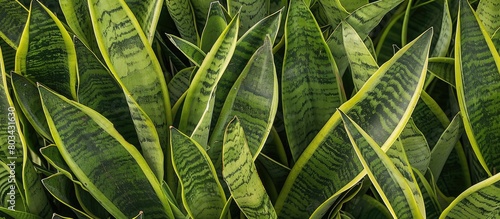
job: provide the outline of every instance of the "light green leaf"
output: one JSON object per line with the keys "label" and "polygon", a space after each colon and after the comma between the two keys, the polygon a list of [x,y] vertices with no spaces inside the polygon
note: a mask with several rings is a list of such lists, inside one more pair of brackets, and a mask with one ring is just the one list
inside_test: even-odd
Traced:
{"label": "light green leaf", "polygon": [[169,93],[170,97],[170,102],[175,104],[188,89],[190,84],[190,78],[194,71],[198,70],[193,65],[192,67],[188,67],[181,70],[175,75],[174,76],[168,84]]}
{"label": "light green leaf", "polygon": [[179,129],[184,133],[191,135],[195,128],[198,124],[209,102],[210,97],[216,86],[221,76],[227,67],[235,48],[239,23],[237,15],[230,23],[213,46],[209,54],[204,60],[194,77],[188,90],[180,120]]}
{"label": "light green leaf", "polygon": [[419,170],[415,169],[413,169],[413,171],[414,175],[419,187],[422,194],[423,199],[425,203],[425,212],[426,218],[438,218],[442,211],[441,207],[440,207],[436,193],[434,190],[435,187],[431,186],[424,176]]}
{"label": "light green leaf", "polygon": [[24,75],[28,78],[44,84],[49,87],[66,96],[76,99],[76,55],[72,40],[70,36],[63,25],[53,13],[39,2],[38,0],[32,1],[29,16],[29,21],[26,25],[17,51],[15,71]]}
{"label": "light green leaf", "polygon": [[431,57],[433,58],[429,58],[428,69],[430,73],[452,86],[455,87],[455,68],[454,64],[455,62],[453,58],[437,57]]}
{"label": "light green leaf", "polygon": [[198,47],[192,43],[188,41],[171,34],[167,34],[167,36],[174,45],[194,64],[199,67],[202,63],[206,56],[205,52],[204,52]]}
{"label": "light green leaf", "polygon": [[9,210],[9,209],[4,207],[0,207],[0,217],[5,217],[15,219],[42,219],[43,217],[35,215],[37,214],[32,214],[27,212],[19,211],[15,211]]}
{"label": "light green leaf", "polygon": [[244,214],[249,218],[277,218],[274,208],[259,177],[249,145],[247,143],[245,133],[236,116],[227,126],[224,137],[223,156],[223,169],[222,173],[224,178],[235,201]]}
{"label": "light green leaf", "polygon": [[303,1],[290,1],[290,4],[285,29],[285,52],[282,76],[282,101],[284,122],[287,136],[293,160],[297,160],[307,146],[334,112],[336,107],[340,106],[345,97],[337,67],[329,49],[324,40],[320,29],[317,25],[312,14]]}
{"label": "light green leaf", "polygon": [[476,10],[479,20],[484,24],[484,28],[489,35],[492,36],[500,27],[500,13],[499,15],[500,7],[500,2],[493,0],[480,0]]}
{"label": "light green leaf", "polygon": [[463,128],[461,115],[457,114],[449,125],[443,133],[436,144],[433,148],[431,153],[431,157],[429,165],[429,168],[432,174],[435,179],[439,179],[442,170],[450,154],[461,137],[463,132],[462,127]]}
{"label": "light green leaf", "polygon": [[[386,152],[391,154],[386,154],[375,141],[350,118],[341,111],[340,112],[343,123],[346,129],[355,151],[369,177],[382,199],[394,218],[423,218],[422,211],[423,206],[419,206],[418,198],[423,198],[415,196],[421,191],[415,191],[408,183],[408,172],[400,173],[401,169],[393,161],[404,163],[406,157],[400,144],[396,143]],[[403,156],[396,157],[392,154],[391,149],[395,154]],[[403,152],[402,154],[395,151]]]}
{"label": "light green leaf", "polygon": [[228,25],[225,14],[226,13],[224,8],[219,1],[214,1],[210,3],[210,8],[208,12],[208,17],[201,36],[200,46],[201,50],[208,54],[214,44],[216,44],[217,39],[221,36]]}
{"label": "light green leaf", "polygon": [[476,184],[469,188],[457,197],[443,212],[440,217],[441,218],[499,218],[500,216],[500,173],[499,173],[481,182]]}
{"label": "light green leaf", "polygon": [[182,201],[190,217],[195,218],[218,218],[222,211],[226,202],[226,198],[224,192],[216,174],[214,167],[204,149],[196,142],[178,130],[172,127],[171,134],[172,161],[176,173],[179,178],[182,189]]}
{"label": "light green leaf", "polygon": [[174,21],[174,22],[181,37],[191,43],[197,45],[199,45],[200,38],[197,29],[195,15],[190,0],[166,0],[166,6],[170,15]]}
{"label": "light green leaf", "polygon": [[168,202],[161,189],[161,185],[144,159],[133,145],[129,144],[113,127],[112,123],[94,110],[54,93],[43,86],[39,86],[44,110],[53,138],[62,156],[72,172],[89,192],[100,202],[103,207],[115,217],[133,217],[141,210],[147,212],[151,217],[174,218]]}
{"label": "light green leaf", "polygon": [[406,156],[410,163],[413,168],[417,169],[421,172],[425,174],[429,166],[429,163],[431,158],[431,154],[429,146],[426,140],[425,136],[417,127],[414,122],[412,118],[410,119],[401,133],[399,137],[402,145],[403,145]]}
{"label": "light green leaf", "polygon": [[476,156],[487,174],[491,176],[493,171],[500,169],[500,147],[495,146],[494,142],[500,142],[500,124],[493,121],[500,121],[500,57],[489,36],[481,22],[478,22],[477,16],[469,4],[466,0],[462,0],[460,6],[460,14],[458,19],[455,49],[455,64],[458,101],[461,113],[464,123],[465,131],[471,144]]}
{"label": "light green leaf", "polygon": [[[388,62],[381,66],[358,92],[358,93],[340,107],[350,117],[356,120],[359,125],[380,145],[385,149],[392,145],[408,120],[416,104],[424,83],[429,49],[432,32],[429,30],[402,49]],[[275,207],[279,217],[284,218],[294,217],[299,218],[308,217],[317,207],[328,199],[337,195],[351,187],[353,182],[361,181],[363,168],[357,159],[353,159],[355,155],[344,128],[340,126],[341,119],[339,113],[335,113],[297,161],[291,171],[276,203]],[[328,200],[331,204],[336,199]]]}
{"label": "light green leaf", "polygon": [[133,13],[135,17],[140,25],[150,44],[151,45],[153,41],[155,34],[157,24],[159,19],[163,4],[164,0],[124,0],[125,2]]}
{"label": "light green leaf", "polygon": [[88,2],[91,17],[98,44],[106,64],[110,71],[117,80],[122,88],[126,89],[137,103],[152,121],[157,131],[161,146],[164,151],[167,151],[168,139],[168,127],[172,122],[171,108],[166,84],[164,75],[159,63],[150,45],[146,36],[142,31],[140,25],[131,12],[123,0],[113,1],[105,1],[89,0]]}
{"label": "light green leaf", "polygon": [[94,52],[98,52],[99,50],[92,27],[92,24],[87,3],[87,0],[58,0],[62,12],[67,23],[73,33],[77,35],[80,40],[90,48]]}
{"label": "light green leaf", "polygon": [[240,119],[241,125],[247,134],[246,136],[250,152],[254,158],[259,154],[263,147],[270,132],[278,106],[278,82],[275,67],[273,61],[272,47],[270,38],[269,37],[264,41],[264,45],[258,49],[250,59],[237,80],[234,84],[226,99],[219,118],[211,136],[210,143],[211,148],[208,152],[213,160],[219,160],[222,149],[222,142],[225,130],[229,121],[236,116]]}

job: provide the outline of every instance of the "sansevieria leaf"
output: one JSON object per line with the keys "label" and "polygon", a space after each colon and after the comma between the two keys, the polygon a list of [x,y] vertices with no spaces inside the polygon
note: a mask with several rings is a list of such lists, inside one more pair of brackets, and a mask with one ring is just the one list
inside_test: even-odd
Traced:
{"label": "sansevieria leaf", "polygon": [[180,120],[179,129],[186,134],[191,135],[195,128],[198,124],[210,99],[211,94],[214,90],[219,80],[227,66],[234,51],[236,44],[239,22],[238,16],[236,16],[228,25],[227,27],[217,40],[199,68],[194,77],[188,90]]}
{"label": "sansevieria leaf", "polygon": [[112,123],[90,108],[69,100],[49,90],[43,86],[39,86],[44,110],[53,138],[62,156],[72,172],[89,192],[100,202],[103,207],[115,217],[119,218],[132,217],[136,215],[141,211],[147,212],[152,217],[173,218],[172,212],[166,198],[163,194],[160,183],[144,159],[134,146],[128,143],[113,127]]}
{"label": "sansevieria leaf", "polygon": [[289,9],[285,27],[285,55],[283,63],[282,84],[282,101],[284,122],[291,153],[294,160],[296,160],[334,112],[334,109],[339,106],[345,98],[341,86],[340,88],[341,80],[335,62],[312,13],[309,10],[306,4],[301,1],[290,1]]}
{"label": "sansevieria leaf", "polygon": [[[425,79],[426,68],[432,31],[429,30],[397,52],[393,58],[379,68],[359,91],[347,102],[340,106],[340,109],[350,117],[372,137],[376,143],[386,149],[394,142],[406,124],[416,104]],[[352,186],[351,181],[361,179],[363,167],[358,160],[353,159],[356,155],[344,129],[341,125],[340,113],[335,113],[309,145],[293,167],[276,202],[275,207],[279,217],[284,218],[302,218],[307,217],[320,205],[328,199],[329,203],[333,203],[334,199],[329,199],[339,193],[345,191]],[[346,184],[351,184],[346,188]]]}
{"label": "sansevieria leaf", "polygon": [[481,182],[476,184],[469,188],[457,197],[443,212],[439,218],[486,218],[500,218],[500,173],[497,174]]}
{"label": "sansevieria leaf", "polygon": [[245,137],[245,133],[236,116],[235,118],[229,122],[224,136],[223,157],[223,169],[222,173],[224,178],[235,201],[247,218],[277,218],[274,208],[259,177],[254,161],[253,156],[249,148]]}
{"label": "sansevieria leaf", "polygon": [[122,86],[130,93],[132,97],[152,121],[157,131],[161,146],[166,151],[168,143],[168,125],[172,123],[171,108],[165,78],[160,65],[140,25],[128,7],[123,0],[111,1],[105,1],[89,0],[88,4],[93,25],[94,30],[99,47],[105,62],[110,71]]}
{"label": "sansevieria leaf", "polygon": [[[340,112],[343,123],[346,129],[354,149],[364,168],[367,172],[367,174],[394,218],[424,218],[420,211],[421,207],[415,197],[413,190],[405,179],[406,177],[398,169],[391,159],[369,135],[350,118],[341,111]],[[397,143],[391,147],[400,147],[395,150],[403,151],[400,144]],[[402,156],[398,159],[407,159],[405,154],[398,154]]]}
{"label": "sansevieria leaf", "polygon": [[196,45],[199,45],[200,38],[197,30],[195,17],[193,9],[190,0],[166,0],[166,6],[169,12],[169,13],[173,20],[181,37],[186,40]]}
{"label": "sansevieria leaf", "polygon": [[500,124],[494,121],[500,121],[500,57],[482,23],[478,21],[477,16],[469,4],[467,0],[461,0],[459,17],[457,23],[457,29],[455,49],[455,64],[458,101],[463,119],[465,131],[479,161],[486,172],[490,175],[496,170],[500,170],[500,148],[499,144],[500,140]]}
{"label": "sansevieria leaf", "polygon": [[0,26],[3,28],[0,28],[0,37],[10,46],[15,49],[18,47],[24,27],[28,17],[28,12],[26,8],[18,1],[6,0],[0,0],[0,14],[2,14],[2,19],[0,19]]}
{"label": "sansevieria leaf", "polygon": [[140,25],[150,44],[152,44],[155,34],[157,24],[159,19],[163,4],[164,0],[124,0],[134,15]]}
{"label": "sansevieria leaf", "polygon": [[16,55],[16,72],[23,74],[28,78],[45,85],[68,97],[76,99],[76,58],[75,49],[70,36],[63,25],[53,13],[39,2],[40,1],[34,0],[31,5],[28,22],[26,24]]}
{"label": "sansevieria leaf", "polygon": [[173,165],[176,173],[179,178],[182,189],[182,200],[187,211],[190,217],[195,218],[218,218],[222,211],[226,202],[226,198],[212,163],[205,151],[198,143],[172,126],[170,139],[171,143]]}

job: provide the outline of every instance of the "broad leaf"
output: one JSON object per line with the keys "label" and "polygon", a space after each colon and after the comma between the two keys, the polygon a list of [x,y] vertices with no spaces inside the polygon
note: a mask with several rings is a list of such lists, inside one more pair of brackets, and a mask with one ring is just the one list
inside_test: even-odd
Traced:
{"label": "broad leaf", "polygon": [[[388,62],[381,66],[359,91],[355,96],[339,108],[359,124],[376,142],[384,148],[389,147],[394,142],[408,120],[416,104],[425,79],[426,65],[432,31],[427,31],[421,36],[403,48]],[[358,160],[354,159],[355,155],[344,128],[340,126],[341,119],[339,113],[335,113],[297,161],[291,171],[275,205],[279,218],[301,218],[308,217],[315,208],[327,200],[331,204],[336,198],[328,199],[350,188],[344,186],[354,181],[361,179],[363,167]]]}
{"label": "broad leaf", "polygon": [[297,160],[307,146],[334,112],[336,107],[340,106],[345,98],[341,85],[341,80],[338,74],[337,67],[329,49],[324,40],[320,29],[317,25],[311,12],[303,1],[290,1],[289,9],[285,27],[285,54],[282,77],[282,90],[281,88],[284,123],[291,152],[293,159]]}
{"label": "broad leaf", "polygon": [[3,28],[0,28],[0,37],[10,46],[15,49],[17,49],[20,42],[21,36],[28,17],[28,12],[26,8],[21,4],[17,1],[7,0],[0,0],[0,14],[2,15],[2,19],[0,19],[0,26]]}
{"label": "broad leaf", "polygon": [[166,6],[170,15],[174,21],[178,31],[181,37],[189,42],[193,44],[198,45],[200,40],[196,25],[196,21],[193,9],[190,0],[166,0]]}
{"label": "broad leaf", "polygon": [[89,192],[100,202],[103,207],[115,217],[133,217],[141,210],[146,212],[153,217],[173,218],[172,212],[161,189],[161,185],[144,159],[133,145],[129,144],[113,127],[112,123],[94,110],[56,94],[44,87],[39,86],[44,110],[53,138],[62,156],[72,172]]}

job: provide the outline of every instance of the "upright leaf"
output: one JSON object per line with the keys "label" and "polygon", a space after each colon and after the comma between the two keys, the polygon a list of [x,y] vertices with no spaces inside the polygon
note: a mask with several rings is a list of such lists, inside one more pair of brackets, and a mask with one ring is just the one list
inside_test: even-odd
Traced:
{"label": "upright leaf", "polygon": [[[341,110],[354,120],[380,145],[385,149],[394,142],[408,120],[416,104],[425,79],[426,68],[432,31],[429,30],[402,49],[388,62],[381,66],[359,91],[347,102],[340,106]],[[355,179],[361,180],[363,167],[358,160],[352,158],[356,156],[345,131],[340,125],[341,119],[339,113],[335,113],[297,161],[291,171],[275,205],[279,218],[301,218],[308,217],[317,207],[328,199],[329,204],[336,200],[329,198],[346,190],[345,186]]]}
{"label": "upright leaf", "polygon": [[16,55],[16,71],[37,82],[40,82],[66,96],[76,99],[76,56],[74,47],[70,36],[62,24],[54,14],[37,0],[34,0],[31,5],[28,21],[26,24]]}
{"label": "upright leaf", "polygon": [[186,40],[196,45],[199,45],[199,36],[196,25],[196,21],[195,16],[190,0],[166,0],[166,6],[170,15],[174,21],[178,31],[181,37]]}
{"label": "upright leaf", "polygon": [[183,108],[179,128],[182,132],[190,135],[199,122],[207,105],[209,104],[210,95],[214,90],[222,74],[226,68],[235,49],[239,22],[237,15],[230,23],[224,31],[219,37],[200,67],[196,73],[187,92],[187,94]]}
{"label": "upright leaf", "polygon": [[56,94],[44,87],[39,86],[44,110],[54,140],[62,156],[72,172],[89,192],[100,202],[103,207],[115,217],[132,217],[141,211],[147,212],[151,217],[174,218],[166,198],[163,194],[160,183],[144,159],[133,145],[129,144],[113,127],[112,123],[94,110]]}
{"label": "upright leaf", "polygon": [[322,33],[307,6],[303,1],[290,1],[289,9],[285,29],[285,57],[283,62],[282,85],[282,101],[284,122],[288,140],[293,159],[296,160],[334,112],[335,108],[339,106],[345,98],[341,85],[340,77],[338,74],[337,67],[329,49],[324,40]]}
{"label": "upright leaf", "polygon": [[182,201],[190,217],[195,218],[218,218],[222,211],[226,202],[226,198],[223,190],[210,159],[203,148],[197,143],[187,136],[175,128],[171,128],[171,136],[172,160],[175,171],[180,180],[182,191]]}
{"label": "upright leaf", "polygon": [[457,23],[457,29],[455,49],[455,64],[458,101],[463,119],[466,133],[474,151],[479,161],[486,172],[491,175],[494,170],[500,169],[500,148],[497,143],[500,142],[500,123],[495,121],[500,121],[500,57],[482,23],[478,21],[477,16],[467,1],[468,0],[462,0],[460,6],[460,12]]}
{"label": "upright leaf", "polygon": [[71,29],[78,37],[82,41],[89,47],[91,48],[93,52],[98,52],[98,46],[96,41],[94,32],[92,28],[92,23],[88,7],[87,0],[59,0],[59,4],[62,12],[64,15],[66,22]]}
{"label": "upright leaf", "polygon": [[157,130],[161,146],[167,152],[168,125],[172,123],[171,108],[164,75],[159,63],[151,47],[145,34],[141,30],[141,26],[132,14],[130,10],[123,0],[115,1],[105,1],[89,0],[88,3],[91,17],[98,44],[104,59],[110,71],[122,86],[131,94],[133,98],[152,121]]}
{"label": "upright leaf", "polygon": [[490,37],[500,28],[500,13],[499,15],[500,7],[500,2],[493,0],[481,0],[478,5],[476,10],[479,20],[484,24],[484,28],[487,33],[488,33]]}
{"label": "upright leaf", "polygon": [[211,137],[210,144],[211,150],[208,152],[212,159],[218,160],[222,147],[222,142],[225,130],[229,121],[236,116],[238,117],[242,127],[245,131],[249,149],[252,155],[256,157],[262,149],[270,132],[277,109],[278,101],[278,84],[275,67],[273,62],[272,47],[270,38],[266,38],[263,46],[258,49],[252,57],[229,93]]}
{"label": "upright leaf", "polygon": [[218,1],[210,2],[210,8],[208,12],[208,17],[201,36],[200,47],[204,53],[208,53],[219,37],[224,31],[228,25],[227,22],[224,9],[222,5]]}
{"label": "upright leaf", "polygon": [[257,171],[252,154],[245,138],[245,133],[236,116],[235,118],[229,122],[224,137],[223,156],[223,170],[222,172],[224,179],[227,183],[233,198],[247,218],[277,218],[276,213]]}

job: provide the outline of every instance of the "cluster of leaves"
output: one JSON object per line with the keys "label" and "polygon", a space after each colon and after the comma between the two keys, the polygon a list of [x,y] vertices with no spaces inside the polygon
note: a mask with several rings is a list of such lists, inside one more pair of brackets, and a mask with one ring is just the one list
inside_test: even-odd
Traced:
{"label": "cluster of leaves", "polygon": [[42,1],[0,0],[0,144],[0,218],[229,218],[233,217],[272,218],[499,218],[500,213],[500,130],[500,3],[495,0],[468,1],[464,0],[249,0],[78,0]]}

